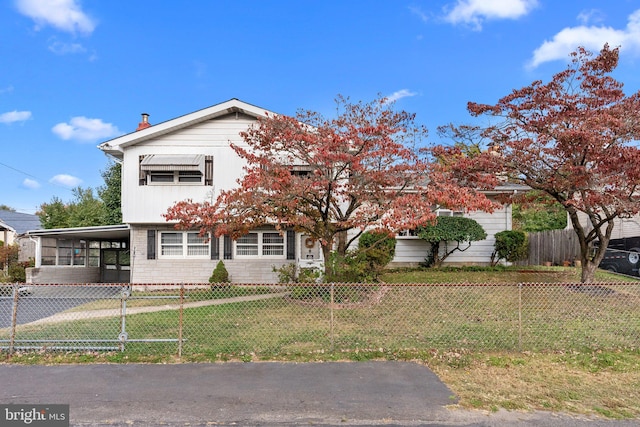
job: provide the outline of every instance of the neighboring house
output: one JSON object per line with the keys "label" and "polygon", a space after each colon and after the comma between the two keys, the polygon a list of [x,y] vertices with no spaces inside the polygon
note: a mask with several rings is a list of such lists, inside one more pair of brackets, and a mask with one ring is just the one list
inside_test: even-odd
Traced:
{"label": "neighboring house", "polygon": [[5,210],[0,210],[0,239],[4,245],[11,245],[15,243],[20,246],[19,257],[19,261],[27,261],[31,258],[35,258],[35,243],[27,239],[20,238],[20,236],[29,230],[36,230],[41,228],[40,218],[36,215],[29,214]]}
{"label": "neighboring house", "polygon": [[[270,111],[234,99],[152,126],[145,113],[137,131],[100,144],[99,148],[106,154],[122,162],[122,203],[123,225],[106,227],[88,227],[80,229],[46,230],[31,232],[30,236],[40,242],[35,268],[27,272],[28,282],[54,281],[58,283],[77,281],[91,282],[174,283],[206,282],[218,261],[223,260],[233,282],[274,283],[278,278],[273,269],[288,263],[297,263],[301,266],[322,266],[322,253],[318,243],[304,234],[288,230],[281,234],[272,227],[261,227],[235,241],[226,236],[215,237],[199,236],[198,230],[178,231],[162,215],[176,202],[187,199],[195,201],[214,201],[221,192],[235,187],[243,172],[244,162],[230,147],[230,142],[246,146],[239,134]],[[511,228],[511,208],[507,206],[491,214],[481,213],[469,215],[481,223],[489,235],[485,242],[478,242],[462,256],[451,256],[452,262],[468,262],[488,265],[493,246],[493,233]],[[426,257],[427,248],[422,240],[409,236],[398,238],[396,264],[417,264]],[[511,192],[517,189],[506,187],[498,192]]]}

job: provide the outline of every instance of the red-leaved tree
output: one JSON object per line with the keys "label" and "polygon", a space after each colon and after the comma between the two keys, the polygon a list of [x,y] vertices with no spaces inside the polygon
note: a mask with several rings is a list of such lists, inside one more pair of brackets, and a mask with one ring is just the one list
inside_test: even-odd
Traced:
{"label": "red-leaved tree", "polygon": [[580,244],[582,268],[581,282],[593,282],[596,269],[603,257],[612,234],[616,218],[637,214],[640,209],[640,150],[637,145],[640,138],[640,91],[627,97],[623,91],[623,84],[610,76],[618,63],[619,51],[606,45],[596,57],[581,47],[571,54],[572,60],[567,69],[557,74],[547,84],[537,81],[502,98],[494,105],[468,103],[468,109],[473,116],[487,115],[502,119],[498,124],[484,128],[462,127],[449,127],[451,135],[460,140],[467,140],[477,130],[477,137],[490,139],[491,150],[472,156],[466,156],[458,147],[442,150],[439,154],[446,164],[472,181],[480,175],[502,173],[511,180],[525,184],[548,195],[564,207]]}
{"label": "red-leaved tree", "polygon": [[[280,230],[291,227],[319,241],[326,261],[334,249],[341,257],[366,228],[376,228],[391,233],[425,224],[433,220],[435,206],[442,206],[454,209],[493,209],[493,204],[481,194],[457,185],[455,179],[413,147],[426,136],[426,130],[415,124],[413,114],[395,111],[384,97],[368,103],[352,103],[346,98],[339,96],[336,100],[338,114],[336,118],[326,119],[316,112],[300,111],[296,117],[273,115],[263,118],[241,135],[247,147],[231,144],[235,153],[246,161],[245,171],[236,188],[222,192],[214,203],[182,201],[170,208],[165,216],[167,220],[177,220],[180,228],[199,228],[202,232],[212,231],[217,237],[225,233],[236,239],[258,226],[272,224]],[[325,273],[329,273],[329,265],[325,262]]]}

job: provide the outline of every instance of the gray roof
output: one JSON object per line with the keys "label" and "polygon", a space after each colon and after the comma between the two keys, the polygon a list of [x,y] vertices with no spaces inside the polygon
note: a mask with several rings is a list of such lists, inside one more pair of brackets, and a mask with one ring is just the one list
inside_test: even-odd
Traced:
{"label": "gray roof", "polygon": [[35,230],[42,229],[40,218],[36,215],[22,213],[5,210],[0,210],[0,230],[6,229],[14,232],[18,234],[22,234],[30,230]]}

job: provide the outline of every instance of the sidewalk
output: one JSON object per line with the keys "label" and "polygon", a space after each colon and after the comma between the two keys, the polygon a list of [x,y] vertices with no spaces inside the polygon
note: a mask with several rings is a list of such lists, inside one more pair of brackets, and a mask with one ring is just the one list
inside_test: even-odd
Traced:
{"label": "sidewalk", "polygon": [[[81,319],[90,319],[114,317],[118,317],[122,315],[120,307],[112,309],[89,310],[83,311],[68,311],[59,313],[24,324],[27,325],[34,325],[64,322]],[[283,297],[289,295],[289,292],[276,293],[253,295],[222,299],[205,300],[193,302],[188,302],[183,304],[183,309],[194,308],[208,306],[250,301],[255,301],[267,299]],[[180,310],[180,304],[166,304],[162,305],[135,307],[126,307],[126,314],[130,315],[142,313],[147,313],[171,310]]]}

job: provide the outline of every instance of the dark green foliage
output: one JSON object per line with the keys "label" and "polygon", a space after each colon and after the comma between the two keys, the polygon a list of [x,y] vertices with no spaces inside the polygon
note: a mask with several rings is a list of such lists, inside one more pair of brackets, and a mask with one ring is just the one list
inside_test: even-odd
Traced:
{"label": "dark green foliage", "polygon": [[395,238],[391,237],[386,233],[382,232],[370,231],[372,232],[365,232],[360,236],[357,250],[355,256],[359,257],[366,265],[368,270],[366,275],[372,279],[377,281],[387,265],[392,261],[395,255],[396,242]]}
{"label": "dark green foliage", "polygon": [[526,232],[537,232],[541,231],[566,228],[567,224],[567,214],[565,209],[559,203],[545,199],[540,195],[533,201],[529,201],[523,204],[517,203],[513,205],[512,220],[513,218],[513,228],[519,230]]}
{"label": "dark green foliage", "polygon": [[322,272],[317,268],[300,268],[294,263],[289,263],[278,267],[273,266],[273,271],[277,274],[279,283],[316,283],[322,275]]}
{"label": "dark green foliage", "polygon": [[113,161],[102,173],[105,185],[98,188],[98,194],[104,204],[104,223],[108,225],[111,224],[122,224],[121,197],[121,164]]}
{"label": "dark green foliage", "polygon": [[[482,226],[472,219],[464,217],[457,217],[439,216],[435,224],[418,228],[418,236],[431,244],[430,252],[424,263],[428,266],[440,267],[445,259],[455,251],[463,251],[469,248],[472,242],[485,239],[487,236]],[[452,244],[456,245],[451,249],[449,249]],[[462,244],[468,245],[463,249]]]}
{"label": "dark green foliage", "polygon": [[386,233],[380,232],[364,232],[359,239],[359,251],[362,252],[365,258],[372,267],[385,267],[388,263],[392,261],[395,255],[396,242],[395,238],[391,237]]}
{"label": "dark green foliage", "polygon": [[343,257],[336,252],[332,252],[329,260],[325,260],[329,268],[325,268],[325,276],[324,281],[328,283],[353,283],[366,282],[374,280],[373,275],[369,268],[367,261],[362,253],[357,250],[348,252]]}
{"label": "dark green foliage", "polygon": [[230,281],[228,272],[222,260],[220,260],[217,264],[211,275],[208,282],[214,284],[219,283],[227,283]]}
{"label": "dark green foliage", "polygon": [[515,230],[506,230],[495,234],[495,250],[491,257],[492,265],[495,265],[500,259],[504,259],[509,262],[513,262],[524,259],[528,256],[528,243],[526,235],[524,232]]}

